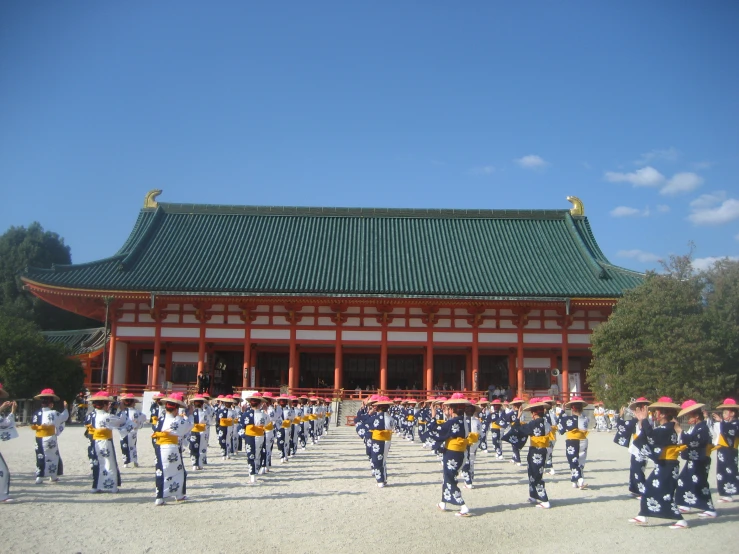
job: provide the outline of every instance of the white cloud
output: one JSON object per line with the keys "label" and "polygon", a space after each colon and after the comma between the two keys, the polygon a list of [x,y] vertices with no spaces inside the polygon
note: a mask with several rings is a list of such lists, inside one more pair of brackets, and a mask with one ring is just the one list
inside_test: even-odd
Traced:
{"label": "white cloud", "polygon": [[618,257],[635,259],[641,262],[647,263],[651,262],[655,262],[659,260],[659,256],[655,255],[655,254],[637,249],[630,250],[622,250],[617,252]]}
{"label": "white cloud", "polygon": [[704,161],[702,162],[696,162],[692,164],[693,168],[697,170],[703,170],[710,169],[715,164],[712,162]]}
{"label": "white cloud", "polygon": [[642,166],[652,162],[660,160],[674,162],[680,157],[680,152],[674,147],[670,147],[666,149],[655,149],[649,152],[642,154],[639,160],[635,161],[634,164]]}
{"label": "white cloud", "polygon": [[657,186],[663,183],[665,178],[662,174],[651,166],[648,166],[631,173],[606,172],[604,176],[607,181],[612,182],[627,182],[636,187],[646,186],[645,187]]}
{"label": "white cloud", "polygon": [[691,202],[690,206],[695,209],[703,209],[711,207],[716,205],[724,201],[727,196],[726,191],[716,191],[709,194],[704,194],[699,197]]}
{"label": "white cloud", "polygon": [[475,167],[470,170],[471,175],[489,175],[495,172],[496,168],[490,164],[486,166]]}
{"label": "white cloud", "polygon": [[634,208],[625,206],[619,206],[610,211],[610,215],[613,217],[626,217],[638,215],[642,212],[638,209]]}
{"label": "white cloud", "polygon": [[713,257],[697,258],[692,261],[692,266],[694,270],[699,271],[703,271],[711,269],[716,262],[727,259],[734,261],[739,261],[739,257],[731,256],[726,256],[724,257]]}
{"label": "white cloud", "polygon": [[661,213],[666,213],[670,211],[670,206],[666,205],[658,204],[656,207],[658,212]]}
{"label": "white cloud", "polygon": [[676,173],[660,191],[661,194],[666,195],[673,195],[692,191],[699,187],[704,182],[703,178],[695,173],[690,172]]}
{"label": "white cloud", "polygon": [[515,163],[524,168],[534,169],[546,167],[548,164],[544,159],[537,155],[527,155],[517,159],[513,159]]}
{"label": "white cloud", "polygon": [[722,202],[719,206],[715,207],[694,208],[694,211],[687,218],[696,225],[720,225],[739,218],[739,200],[731,198]]}

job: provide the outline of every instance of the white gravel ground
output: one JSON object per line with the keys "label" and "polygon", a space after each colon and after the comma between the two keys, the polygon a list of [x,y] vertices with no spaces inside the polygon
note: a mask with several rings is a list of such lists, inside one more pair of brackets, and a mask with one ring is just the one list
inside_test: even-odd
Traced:
{"label": "white gravel ground", "polygon": [[33,431],[21,427],[19,438],[0,445],[12,473],[11,492],[17,503],[0,505],[0,552],[84,553],[189,551],[217,553],[238,550],[281,553],[386,552],[462,553],[471,551],[490,552],[634,552],[665,553],[733,550],[739,542],[739,503],[718,505],[719,518],[707,521],[689,514],[690,530],[670,530],[662,520],[652,520],[647,528],[635,528],[626,521],[638,513],[638,503],[627,492],[628,452],[612,443],[612,433],[590,433],[589,461],[585,471],[591,489],[582,491],[571,488],[561,440],[555,447],[556,476],[546,478],[552,509],[542,510],[528,504],[526,469],[479,454],[474,490],[463,489],[463,495],[474,516],[466,519],[435,509],[441,493],[441,469],[435,457],[415,443],[394,439],[389,458],[389,487],[378,490],[370,473],[362,444],[351,427],[334,428],[319,445],[311,446],[286,465],[278,464],[254,486],[247,485],[245,457],[223,463],[211,443],[210,465],[202,472],[188,474],[188,502],[154,507],[153,451],[145,428],[139,435],[139,469],[123,469],[123,485],[118,495],[91,495],[83,428],[72,425],[59,437],[66,473],[58,484],[34,485]]}

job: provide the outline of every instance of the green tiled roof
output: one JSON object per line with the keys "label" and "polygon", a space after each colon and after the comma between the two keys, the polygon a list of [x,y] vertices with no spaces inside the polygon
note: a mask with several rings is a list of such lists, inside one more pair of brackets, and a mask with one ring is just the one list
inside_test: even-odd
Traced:
{"label": "green tiled roof", "polygon": [[62,331],[47,331],[42,333],[48,343],[62,345],[69,355],[81,355],[95,352],[103,348],[106,338],[103,327],[98,328]]}
{"label": "green tiled roof", "polygon": [[641,282],[644,275],[612,265],[598,247],[586,217],[572,216],[568,210],[432,210],[309,208],[192,205],[159,203],[157,208],[143,208],[129,237],[115,256],[90,263],[42,269],[28,268],[22,277],[43,284],[82,289],[197,294],[352,296],[356,295],[484,298],[535,297],[618,297]]}

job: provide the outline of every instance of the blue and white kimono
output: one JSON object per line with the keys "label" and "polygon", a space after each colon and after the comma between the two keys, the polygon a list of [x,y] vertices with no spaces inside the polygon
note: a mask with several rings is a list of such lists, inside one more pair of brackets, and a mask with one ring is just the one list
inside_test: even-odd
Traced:
{"label": "blue and white kimono", "polygon": [[[296,455],[298,449],[301,445],[302,420],[303,412],[298,402],[293,402],[292,404],[293,420],[291,428],[290,456]],[[302,446],[304,449],[304,442]]]}
{"label": "blue and white kimono", "polygon": [[470,489],[473,484],[476,458],[476,454],[480,445],[481,435],[483,426],[478,416],[466,417],[464,419],[468,434],[468,443],[463,466],[461,472],[461,476]]}
{"label": "blue and white kimono", "polygon": [[461,506],[465,504],[458,485],[457,476],[463,465],[468,442],[467,440],[468,434],[464,416],[458,416],[450,419],[439,426],[437,434],[437,444],[433,450],[438,451],[443,450],[442,466],[443,470],[442,501]]}
{"label": "blue and white kimono", "polygon": [[571,480],[574,486],[582,486],[584,479],[584,468],[587,458],[588,439],[587,441],[589,419],[585,416],[579,415],[567,415],[563,413],[559,420],[559,434],[566,435],[565,450],[571,473]]}
{"label": "blue and white kimono", "polygon": [[632,443],[641,450],[642,455],[647,457],[654,462],[654,469],[645,482],[645,490],[641,499],[639,516],[652,517],[675,520],[683,519],[675,501],[675,495],[679,470],[678,456],[679,452],[679,438],[674,429],[674,421],[653,428],[649,431],[644,430]]}
{"label": "blue and white kimono", "polygon": [[206,425],[203,439],[205,448],[205,450],[201,452],[201,456],[200,461],[203,466],[208,464],[207,456],[207,452],[211,430],[214,420],[215,411],[212,405],[205,403],[203,408],[205,415],[203,423]]}
{"label": "blue and white kimono", "polygon": [[177,413],[173,414],[165,411],[164,415],[159,418],[155,431],[156,444],[155,449],[157,460],[155,476],[156,492],[156,499],[163,499],[174,495],[178,499],[183,499],[186,495],[186,484],[187,476],[179,442],[191,430],[192,425],[188,419],[182,417]]}
{"label": "blue and white kimono", "polygon": [[207,453],[208,444],[206,439],[208,426],[208,417],[205,408],[194,408],[191,417],[193,426],[189,436],[189,449],[191,461],[193,468],[199,470],[203,468],[204,459]]}
{"label": "blue and white kimono", "polygon": [[275,408],[275,427],[277,447],[280,454],[280,461],[287,461],[290,455],[291,430],[294,413],[291,407],[286,402],[286,406],[277,405]]}
{"label": "blue and white kimono", "polygon": [[[15,419],[14,414],[10,413],[6,416],[0,415],[0,442],[4,442],[18,437],[18,433],[15,426]],[[0,503],[9,498],[10,488],[10,474],[9,469],[0,451]]]}
{"label": "blue and white kimono", "polygon": [[715,511],[711,496],[709,481],[709,475],[711,463],[712,438],[708,424],[704,420],[682,432],[679,438],[681,443],[688,448],[681,452],[681,457],[686,461],[678,478],[675,499],[678,507],[698,509],[702,511]]}
{"label": "blue and white kimono", "polygon": [[378,484],[387,485],[387,458],[391,443],[392,434],[395,429],[395,421],[389,413],[385,412],[378,412],[366,418],[372,439],[370,458],[372,473]]}
{"label": "blue and white kimono", "polygon": [[627,447],[630,454],[629,491],[636,496],[641,496],[646,489],[645,481],[646,479],[645,470],[647,461],[647,457],[643,456],[639,448],[632,444],[632,440],[639,436],[642,433],[648,433],[652,428],[651,424],[645,419],[640,427],[637,424],[637,419],[632,419],[627,421],[619,417],[616,420],[616,435],[613,440],[618,445]]}
{"label": "blue and white kimono", "polygon": [[520,426],[520,432],[531,438],[527,456],[527,468],[529,483],[529,498],[542,503],[548,502],[548,498],[543,477],[547,455],[547,451],[550,441],[551,423],[546,417],[538,417]]}
{"label": "blue and white kimono", "polygon": [[507,442],[511,445],[512,453],[512,461],[520,465],[521,461],[520,452],[527,441],[527,435],[521,432],[517,410],[509,410],[503,412],[501,420],[506,423],[506,428],[502,438],[503,441]]}
{"label": "blue and white kimono", "polygon": [[717,462],[716,471],[717,486],[720,497],[729,498],[736,494],[739,488],[739,457],[738,453],[739,443],[739,421],[735,419],[731,421],[714,422],[713,426],[716,439]]}
{"label": "blue and white kimono", "polygon": [[223,459],[230,459],[232,452],[232,427],[231,410],[224,404],[219,404],[215,411],[216,432]]}
{"label": "blue and white kimono", "polygon": [[121,451],[123,456],[123,464],[133,463],[138,468],[137,441],[138,430],[142,428],[146,424],[147,420],[146,416],[134,407],[124,408],[118,414],[119,417],[126,417],[131,422],[131,426],[125,426],[119,430]]}
{"label": "blue and white kimono", "polygon": [[495,452],[497,459],[503,459],[502,442],[501,444],[503,430],[506,425],[505,419],[503,417],[503,413],[500,409],[493,406],[488,416],[488,423],[490,431],[490,444]]}
{"label": "blue and white kimono", "polygon": [[249,476],[255,476],[259,473],[261,452],[264,441],[264,427],[266,420],[264,413],[260,410],[254,410],[251,406],[247,406],[241,415],[238,427],[238,433],[242,436],[249,466]]}
{"label": "blue and white kimono", "polygon": [[418,436],[420,441],[424,448],[427,446],[428,432],[428,423],[431,416],[430,409],[426,407],[421,407],[418,411],[416,415],[418,426]]}
{"label": "blue and white kimono", "polygon": [[58,436],[63,432],[64,424],[70,416],[66,408],[60,413],[50,408],[43,407],[32,416],[32,429],[36,431],[36,442],[35,451],[37,468],[36,473],[37,479],[48,477],[53,481],[57,481],[59,476],[63,475],[63,464],[58,445]]}
{"label": "blue and white kimono", "polygon": [[113,429],[121,430],[125,433],[132,428],[133,424],[126,415],[113,415],[104,410],[93,409],[89,431],[92,436],[92,442],[88,451],[92,467],[92,492],[104,492],[117,493],[121,482],[120,472],[117,463],[113,439]]}

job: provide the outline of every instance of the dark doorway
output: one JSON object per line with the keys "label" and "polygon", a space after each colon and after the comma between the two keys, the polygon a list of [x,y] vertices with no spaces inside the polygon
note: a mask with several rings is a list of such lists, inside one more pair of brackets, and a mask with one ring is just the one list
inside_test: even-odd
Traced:
{"label": "dark doorway", "polygon": [[222,394],[232,394],[235,387],[241,387],[243,383],[242,377],[243,371],[244,356],[243,351],[216,351],[213,356],[210,395],[215,396]]}
{"label": "dark doorway", "polygon": [[478,390],[485,391],[491,386],[505,390],[509,384],[509,377],[508,368],[509,360],[508,356],[491,356],[480,356],[478,362]]}
{"label": "dark doorway", "polygon": [[466,366],[466,356],[462,355],[434,355],[434,390],[459,390],[463,388],[462,383],[462,372]]}
{"label": "dark doorway", "polygon": [[389,390],[419,390],[424,388],[423,374],[423,355],[388,355],[388,368],[387,385]]}
{"label": "dark doorway", "polygon": [[374,390],[378,388],[379,384],[379,366],[380,358],[379,354],[345,354],[343,360],[343,381],[347,390]]}
{"label": "dark doorway", "polygon": [[300,388],[333,388],[335,365],[334,361],[336,357],[331,353],[304,353],[300,353],[300,370],[299,374]]}
{"label": "dark doorway", "polygon": [[283,352],[260,352],[257,356],[257,387],[265,387],[274,388],[283,386],[288,384],[289,362],[289,353]]}

